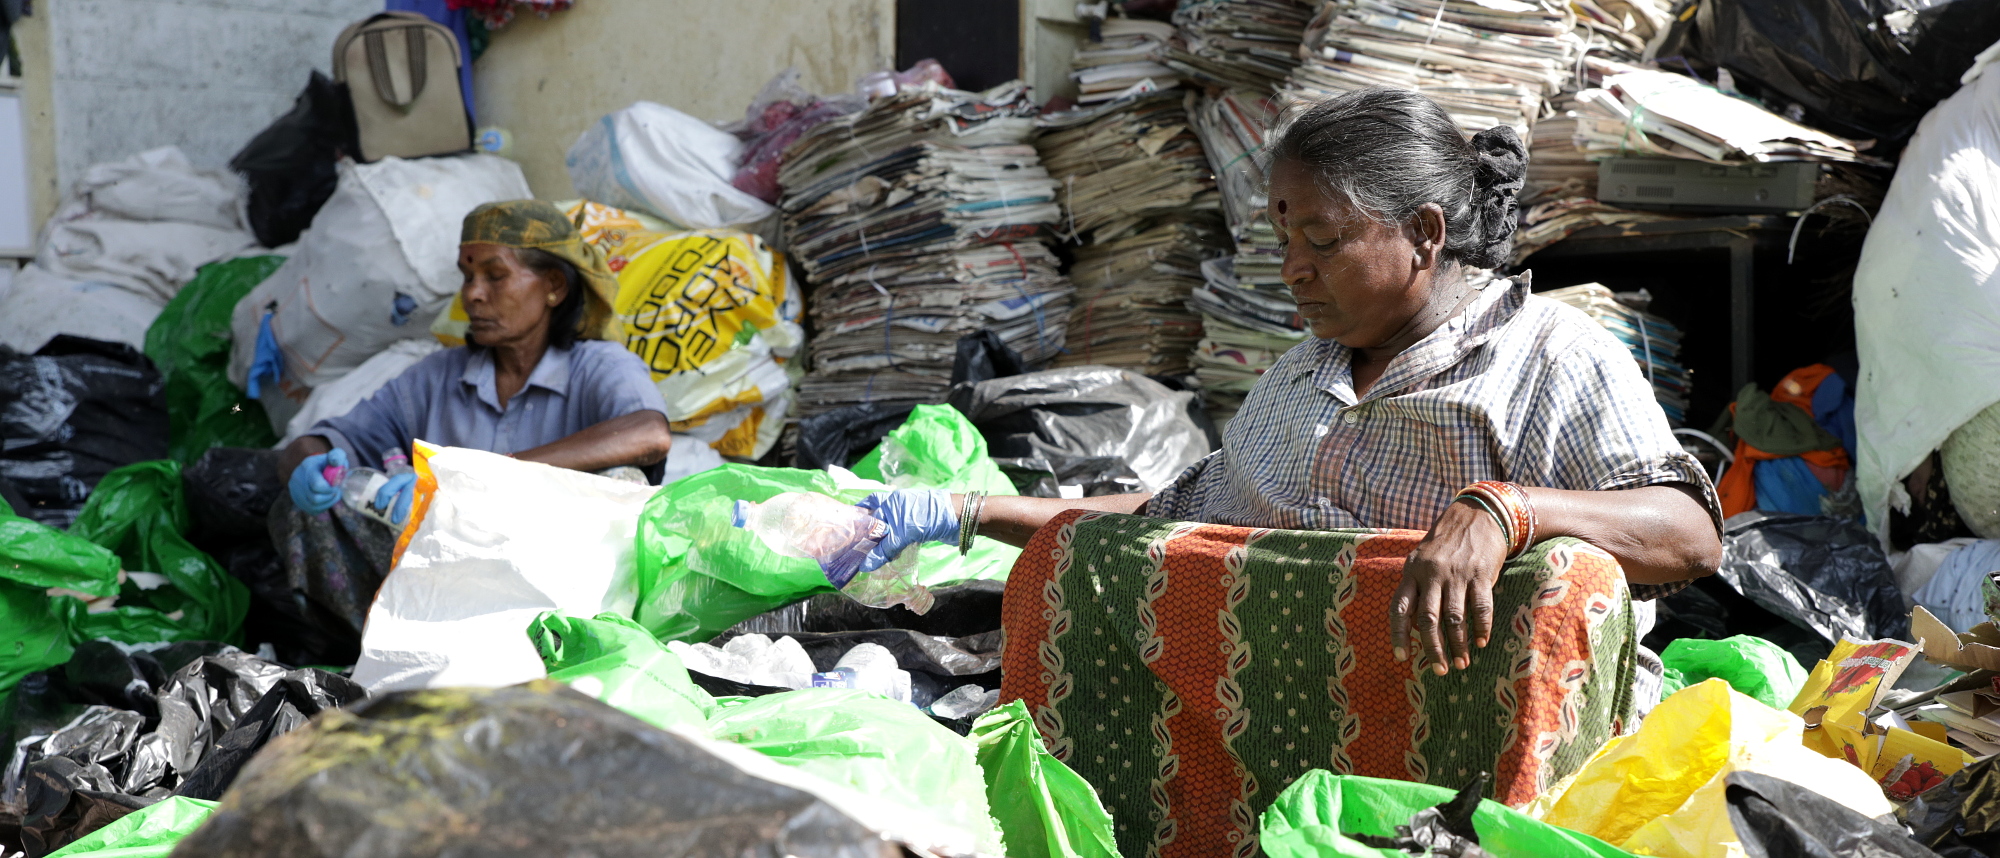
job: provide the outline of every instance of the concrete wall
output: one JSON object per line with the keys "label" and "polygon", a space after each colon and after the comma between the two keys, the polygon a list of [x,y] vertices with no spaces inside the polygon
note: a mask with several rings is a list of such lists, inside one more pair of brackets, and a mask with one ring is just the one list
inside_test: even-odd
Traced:
{"label": "concrete wall", "polygon": [[590,123],[637,100],[653,100],[706,120],[736,120],[768,79],[789,66],[799,68],[806,88],[823,93],[848,91],[861,73],[889,66],[893,56],[894,0],[585,0],[544,20],[525,14],[497,33],[475,66],[475,92],[480,124],[502,126],[513,134],[513,152],[536,195],[549,200],[575,196],[563,162],[566,150]]}
{"label": "concrete wall", "polygon": [[328,70],[333,39],[346,24],[382,9],[382,0],[38,0],[20,35],[27,87],[24,96],[31,132],[30,154],[38,224],[51,212],[63,190],[92,163],[120,159],[160,145],[177,144],[197,166],[220,167],[255,133],[288,109],[313,69]]}

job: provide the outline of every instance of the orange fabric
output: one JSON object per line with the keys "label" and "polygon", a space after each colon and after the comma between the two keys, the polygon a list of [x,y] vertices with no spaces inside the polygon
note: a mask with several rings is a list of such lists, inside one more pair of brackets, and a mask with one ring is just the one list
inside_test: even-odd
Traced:
{"label": "orange fabric", "polygon": [[[1754,462],[1787,458],[1760,450],[1739,439],[1734,452],[1734,460],[1716,486],[1724,518],[1755,509],[1757,500],[1754,479]],[[1793,371],[1781,380],[1769,397],[1775,402],[1788,403],[1811,414],[1813,397],[1819,385],[1836,370],[1826,364],[1813,364]],[[1838,488],[1828,477],[1827,471],[1847,472],[1852,467],[1847,451],[1838,447],[1832,450],[1812,451],[1801,456],[1830,490]],[[1736,406],[1732,403],[1730,409],[1733,415]]]}
{"label": "orange fabric", "polygon": [[1815,364],[1794,370],[1782,379],[1770,395],[1774,402],[1788,403],[1805,410],[1808,414],[1812,413],[1812,400],[1820,383],[1836,371],[1826,364]]}

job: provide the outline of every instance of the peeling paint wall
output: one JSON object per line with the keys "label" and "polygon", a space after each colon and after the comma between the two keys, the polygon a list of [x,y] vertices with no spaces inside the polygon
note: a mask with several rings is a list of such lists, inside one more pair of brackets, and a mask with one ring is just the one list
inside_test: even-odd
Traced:
{"label": "peeling paint wall", "polygon": [[789,66],[799,68],[806,88],[821,93],[848,91],[861,74],[888,66],[893,56],[894,0],[581,0],[572,8],[543,19],[525,13],[497,33],[475,66],[475,94],[481,124],[505,128],[514,136],[512,153],[539,198],[560,199],[575,196],[563,162],[566,150],[590,123],[637,100],[651,100],[710,121],[739,119],[752,98],[771,77]]}
{"label": "peeling paint wall", "polygon": [[313,69],[329,70],[332,42],[345,25],[382,9],[382,0],[39,0],[22,36],[27,78],[45,74],[47,102],[36,98],[41,81],[30,82],[24,95],[31,126],[30,152],[38,223],[55,207],[57,194],[93,163],[123,159],[148,148],[178,144],[197,166],[221,167],[248,139],[289,108]]}

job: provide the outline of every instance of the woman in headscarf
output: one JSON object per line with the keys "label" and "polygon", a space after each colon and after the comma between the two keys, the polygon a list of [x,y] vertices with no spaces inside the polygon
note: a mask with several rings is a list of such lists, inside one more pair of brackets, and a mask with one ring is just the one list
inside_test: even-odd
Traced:
{"label": "woman in headscarf", "polygon": [[[626,466],[644,468],[664,462],[671,440],[664,400],[642,359],[610,341],[617,284],[600,253],[555,206],[535,199],[484,204],[466,216],[457,263],[465,279],[459,295],[469,321],[465,346],[438,351],[417,363],[342,416],[321,421],[283,451],[279,473],[289,473],[289,503],[274,504],[271,530],[294,588],[346,620],[358,636],[372,593],[386,574],[396,532],[357,514],[340,504],[340,491],[322,473],[328,465],[385,468],[385,457],[409,456],[413,440],[484,450],[576,470],[599,472]],[[408,516],[415,477],[405,473],[381,488],[371,504],[399,524]]]}

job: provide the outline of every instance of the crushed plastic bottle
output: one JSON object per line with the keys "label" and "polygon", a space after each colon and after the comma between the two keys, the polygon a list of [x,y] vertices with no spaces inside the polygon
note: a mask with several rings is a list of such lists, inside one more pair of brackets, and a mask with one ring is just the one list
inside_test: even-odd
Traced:
{"label": "crushed plastic bottle", "polygon": [[878,644],[864,642],[856,645],[843,655],[832,670],[814,674],[811,681],[812,687],[852,688],[871,692],[905,703],[911,702],[911,677],[908,672],[899,668],[894,654],[886,648]]}
{"label": "crushed plastic bottle", "polygon": [[927,589],[914,581],[917,550],[913,548],[876,570],[861,574],[859,565],[887,534],[887,525],[865,510],[820,494],[787,491],[761,503],[738,500],[735,509],[734,524],[757,535],[768,547],[782,555],[816,560],[830,584],[858,602],[879,609],[901,604],[918,615],[928,611],[934,600]]}
{"label": "crushed plastic bottle", "polygon": [[994,708],[998,704],[1000,693],[998,689],[989,690],[974,684],[966,684],[958,687],[938,698],[928,708],[933,715],[950,720],[956,720],[974,717]]}
{"label": "crushed plastic bottle", "polygon": [[390,518],[390,509],[374,507],[374,501],[380,488],[394,476],[412,471],[407,456],[398,450],[388,450],[381,455],[386,471],[360,466],[326,466],[321,473],[329,484],[339,487],[342,499],[348,507],[360,514],[394,528],[402,527]]}

